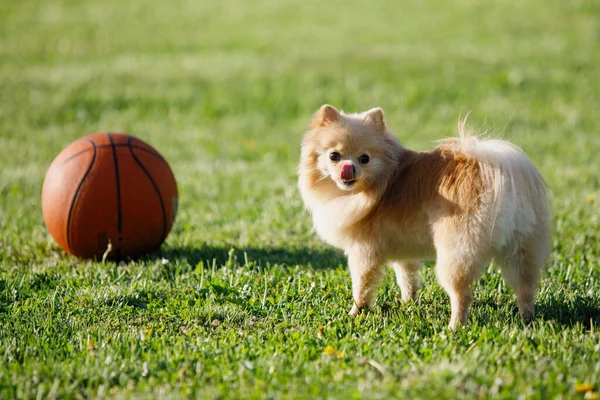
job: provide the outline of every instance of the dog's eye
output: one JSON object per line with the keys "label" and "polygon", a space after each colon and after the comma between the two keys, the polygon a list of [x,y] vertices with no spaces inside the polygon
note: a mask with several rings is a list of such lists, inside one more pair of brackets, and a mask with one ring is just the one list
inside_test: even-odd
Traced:
{"label": "dog's eye", "polygon": [[338,161],[342,158],[341,157],[340,153],[336,152],[333,152],[329,154],[329,157],[331,161]]}
{"label": "dog's eye", "polygon": [[361,164],[366,164],[368,163],[370,159],[368,155],[364,154],[359,157],[358,160]]}

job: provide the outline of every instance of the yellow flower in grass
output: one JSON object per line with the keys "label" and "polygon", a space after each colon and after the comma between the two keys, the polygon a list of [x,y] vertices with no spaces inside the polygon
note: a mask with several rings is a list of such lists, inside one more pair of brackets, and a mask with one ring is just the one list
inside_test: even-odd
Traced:
{"label": "yellow flower in grass", "polygon": [[337,351],[334,347],[330,346],[326,346],[323,351],[323,355],[324,354],[332,356],[336,356],[339,360],[340,359],[344,358],[344,354],[340,352]]}

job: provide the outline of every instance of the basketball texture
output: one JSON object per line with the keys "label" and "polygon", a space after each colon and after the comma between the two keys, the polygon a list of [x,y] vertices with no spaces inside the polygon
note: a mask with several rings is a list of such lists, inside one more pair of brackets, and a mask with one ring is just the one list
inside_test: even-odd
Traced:
{"label": "basketball texture", "polygon": [[111,133],[97,133],[82,138],[70,144],[54,159],[46,174],[42,190],[42,210],[45,223],[50,233],[60,247],[69,253],[82,258],[102,258],[110,246],[109,257],[115,259],[138,256],[158,248],[166,238],[174,222],[177,210],[178,196],[175,178],[166,160],[152,147],[139,139],[125,134]]}

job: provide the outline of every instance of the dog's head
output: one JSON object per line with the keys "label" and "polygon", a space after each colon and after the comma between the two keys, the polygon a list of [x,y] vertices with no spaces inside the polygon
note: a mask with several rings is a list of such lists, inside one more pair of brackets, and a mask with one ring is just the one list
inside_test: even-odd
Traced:
{"label": "dog's head", "polygon": [[359,114],[344,114],[331,105],[323,105],[315,114],[311,122],[311,130],[304,136],[300,169],[301,174],[308,170],[313,172],[315,176],[314,189],[319,185],[322,190],[335,191],[333,185],[343,192],[359,192],[369,189],[374,189],[377,185],[384,184],[390,170],[395,168],[397,161],[394,156],[399,146],[394,137],[388,132],[384,119],[383,111],[378,107]]}

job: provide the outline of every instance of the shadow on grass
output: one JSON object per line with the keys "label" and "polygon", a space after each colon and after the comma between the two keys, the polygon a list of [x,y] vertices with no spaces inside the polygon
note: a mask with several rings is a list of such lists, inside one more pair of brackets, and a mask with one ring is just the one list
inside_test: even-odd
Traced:
{"label": "shadow on grass", "polygon": [[284,248],[238,247],[227,247],[201,246],[197,247],[186,246],[182,247],[164,247],[159,251],[151,254],[146,258],[165,258],[173,262],[186,262],[194,266],[201,261],[211,265],[215,261],[217,266],[226,265],[231,258],[243,266],[247,261],[264,267],[268,265],[283,265],[287,266],[310,265],[316,269],[327,269],[336,268],[346,263],[344,256],[332,249]]}
{"label": "shadow on grass", "polygon": [[546,321],[554,321],[562,325],[571,326],[579,324],[586,326],[590,326],[591,321],[595,327],[600,323],[600,309],[597,303],[593,298],[589,297],[576,296],[574,299],[562,300],[551,298],[542,303],[538,303],[536,309],[536,318],[540,318]]}
{"label": "shadow on grass", "polygon": [[[578,296],[566,300],[552,298],[543,300],[536,300],[535,309],[535,315],[532,322],[553,322],[565,326],[572,327],[576,325],[581,325],[585,327],[590,327],[590,320],[594,326],[600,325],[600,310],[595,299],[591,297]],[[528,324],[523,319],[519,312],[516,298],[512,295],[510,304],[503,304],[498,302],[492,298],[476,298],[471,309],[471,318],[481,325],[486,325],[503,313],[508,313],[507,316],[514,323]]]}

